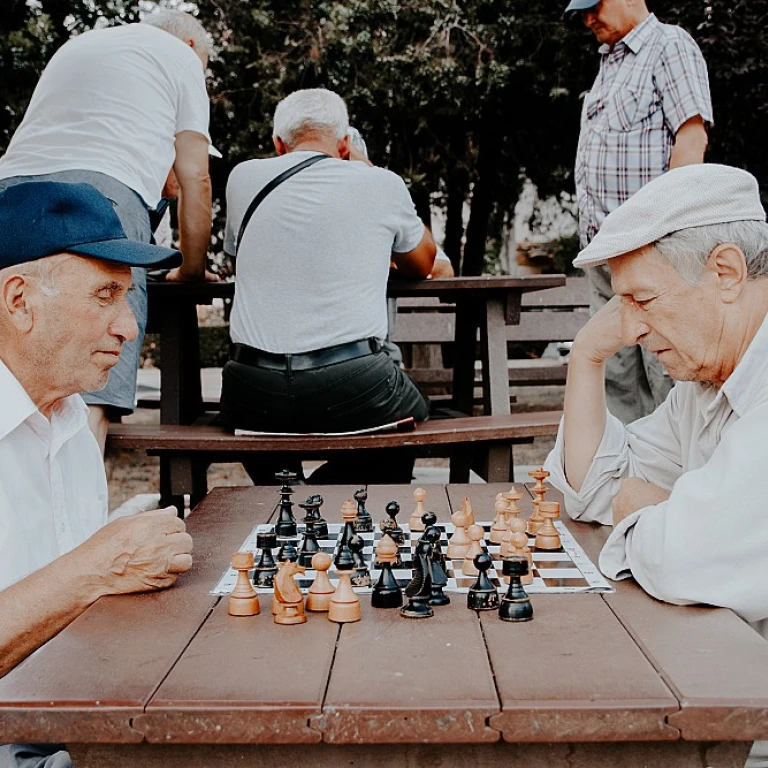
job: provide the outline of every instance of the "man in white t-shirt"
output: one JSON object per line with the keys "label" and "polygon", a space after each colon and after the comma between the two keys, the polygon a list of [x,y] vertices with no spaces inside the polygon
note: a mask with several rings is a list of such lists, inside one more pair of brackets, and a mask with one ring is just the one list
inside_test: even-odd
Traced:
{"label": "man in white t-shirt", "polygon": [[[173,507],[107,522],[107,484],[100,450],[87,424],[87,409],[77,392],[104,386],[124,344],[137,336],[137,324],[125,296],[131,285],[131,268],[180,264],[180,252],[128,240],[109,201],[89,184],[31,182],[12,186],[0,193],[0,397],[3,403],[0,413],[0,677],[63,629],[100,596],[155,590],[170,586],[191,566],[192,541]],[[1,768],[63,768],[71,764],[66,753],[56,746],[0,745]]]}
{"label": "man in white t-shirt", "polygon": [[[386,288],[391,260],[403,276],[424,278],[432,271],[436,248],[431,235],[419,218],[403,179],[386,169],[374,167],[350,146],[347,108],[340,96],[323,88],[296,91],[276,106],[273,136],[278,157],[244,162],[234,169],[228,181],[225,252],[237,256],[237,288],[231,319],[233,355],[223,371],[222,414],[228,426],[267,431],[338,432],[377,426],[411,416],[420,421],[428,417],[427,401],[382,346],[387,334]],[[333,477],[328,469],[323,480],[374,481],[397,474],[408,483],[412,457],[402,457],[400,470],[393,469],[398,457],[388,456],[382,461],[366,455],[366,467],[354,470],[350,461],[345,462],[345,475]],[[260,203],[242,232],[243,217],[256,195],[281,174],[305,161],[312,163],[275,187]],[[286,462],[277,456],[269,467],[262,461],[260,478],[272,483],[271,470]]]}
{"label": "man in white t-shirt", "polygon": [[[204,76],[208,58],[207,33],[193,16],[179,11],[161,11],[147,17],[142,23],[89,31],[70,40],[57,51],[42,74],[23,119],[0,162],[0,189],[25,181],[41,180],[90,183],[111,200],[129,238],[143,242],[152,240],[148,211],[159,203],[166,178],[172,167],[180,186],[179,223],[184,265],[168,274],[171,280],[204,280],[211,225],[211,189],[208,171],[209,105]],[[139,325],[138,339],[125,345],[120,363],[113,369],[106,389],[84,396],[91,409],[91,426],[103,450],[109,418],[132,412],[135,402],[136,372],[146,319],[146,271],[138,268],[133,273],[134,289],[128,297]]]}

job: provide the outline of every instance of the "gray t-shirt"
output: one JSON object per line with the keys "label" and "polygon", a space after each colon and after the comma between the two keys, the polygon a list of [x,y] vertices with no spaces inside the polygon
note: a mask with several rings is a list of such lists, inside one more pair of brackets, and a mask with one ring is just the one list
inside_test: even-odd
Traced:
{"label": "gray t-shirt", "polygon": [[[237,257],[236,293],[231,318],[231,340],[273,353],[296,354],[370,337],[385,338],[387,334],[386,288],[392,252],[404,253],[417,248],[425,232],[403,179],[390,171],[361,163],[329,158],[304,169],[277,187],[258,207],[245,232]],[[279,157],[243,162],[232,171],[227,184],[227,221],[224,248],[229,255],[235,252],[235,242],[244,212],[258,191],[273,178],[316,152],[297,151]]]}

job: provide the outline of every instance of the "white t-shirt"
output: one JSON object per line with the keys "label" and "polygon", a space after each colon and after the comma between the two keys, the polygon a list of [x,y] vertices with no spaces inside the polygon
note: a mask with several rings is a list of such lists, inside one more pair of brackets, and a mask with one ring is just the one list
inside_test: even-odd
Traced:
{"label": "white t-shirt", "polygon": [[[357,162],[328,158],[298,172],[271,192],[257,209],[246,230],[237,257],[236,291],[230,326],[232,340],[272,353],[295,354],[371,337],[387,338],[386,288],[392,252],[407,253],[418,246],[424,235],[424,226],[417,214],[404,181],[391,171]],[[275,176],[317,152],[297,151],[279,157],[244,162],[234,169],[227,184],[227,222],[224,249],[232,255],[243,214],[258,191]]]}
{"label": "white t-shirt", "polygon": [[15,133],[4,157],[0,158],[0,178],[22,175],[37,175],[77,169],[101,172],[118,180],[139,194],[147,205],[155,207],[175,157],[174,137],[180,132],[190,130],[209,137],[209,103],[201,60],[189,46],[171,34],[146,24],[132,24],[87,32],[72,39],[59,49],[43,72],[21,124]]}
{"label": "white t-shirt", "polygon": [[59,401],[48,421],[40,412],[8,368],[0,360],[0,396],[4,405],[0,410],[0,591],[81,544],[107,522],[107,486],[103,462],[99,448],[87,425],[87,408],[78,394]]}

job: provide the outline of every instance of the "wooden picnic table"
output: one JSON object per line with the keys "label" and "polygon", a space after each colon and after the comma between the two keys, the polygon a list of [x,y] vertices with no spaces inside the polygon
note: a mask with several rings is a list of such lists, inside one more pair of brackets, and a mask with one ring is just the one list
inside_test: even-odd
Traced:
{"label": "wooden picnic table", "polygon": [[[494,613],[468,611],[460,594],[428,620],[407,620],[394,611],[373,609],[364,596],[362,622],[338,626],[319,613],[300,626],[278,626],[272,622],[269,597],[261,598],[261,616],[236,618],[227,615],[227,601],[209,593],[255,524],[275,519],[276,488],[215,488],[187,521],[195,542],[195,566],[174,588],[158,593],[101,599],[39,651],[0,681],[0,741],[66,742],[78,767],[157,766],[312,765],[441,766],[470,765],[540,768],[615,766],[735,767],[742,765],[752,739],[768,736],[768,643],[728,610],[703,607],[677,607],[654,601],[630,581],[617,584],[614,594],[533,595],[534,621],[519,625],[500,622]],[[500,485],[428,486],[428,506],[445,519],[465,494],[471,497],[477,520],[488,519]],[[368,508],[378,522],[387,499],[399,499],[407,522],[414,486],[369,487]],[[566,525],[594,561],[607,533],[600,527],[570,522]],[[323,515],[331,521],[354,487],[297,488],[297,497],[319,489],[325,499]],[[530,495],[520,505],[530,513]]]}
{"label": "wooden picnic table", "polygon": [[[390,297],[434,297],[456,305],[456,363],[453,376],[453,409],[468,414],[472,413],[478,331],[480,340],[480,357],[483,367],[484,412],[488,414],[506,414],[510,413],[505,325],[519,324],[522,294],[565,285],[565,277],[561,275],[534,275],[523,277],[484,276],[415,281],[391,279],[387,290]],[[149,309],[148,330],[160,333],[162,362],[160,411],[162,424],[190,424],[203,413],[200,379],[200,359],[196,305],[211,304],[214,299],[232,299],[235,289],[235,283],[180,283],[148,282]]]}

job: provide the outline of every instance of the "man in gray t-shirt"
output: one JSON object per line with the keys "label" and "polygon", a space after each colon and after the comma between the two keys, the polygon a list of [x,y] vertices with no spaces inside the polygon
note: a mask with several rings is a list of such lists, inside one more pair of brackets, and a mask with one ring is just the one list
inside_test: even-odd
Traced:
{"label": "man in gray t-shirt", "polygon": [[[437,247],[416,213],[405,183],[395,173],[374,166],[350,146],[347,109],[339,95],[321,88],[296,91],[277,105],[274,121],[275,158],[248,161],[236,167],[228,180],[225,252],[237,257],[237,290],[230,321],[234,352],[223,373],[222,414],[228,426],[268,431],[333,432],[373,427],[410,416],[420,421],[428,417],[427,401],[381,345],[387,334],[386,287],[391,260],[405,277],[426,278],[432,268]],[[346,481],[372,482],[392,480],[392,473],[373,473],[393,466],[391,455],[383,463],[367,455],[365,469],[344,465]],[[283,172],[312,157],[322,158],[284,181],[264,198],[241,233],[244,216],[255,195]],[[259,480],[286,462],[279,456],[268,468],[260,461]],[[339,480],[328,472],[327,481]]]}

